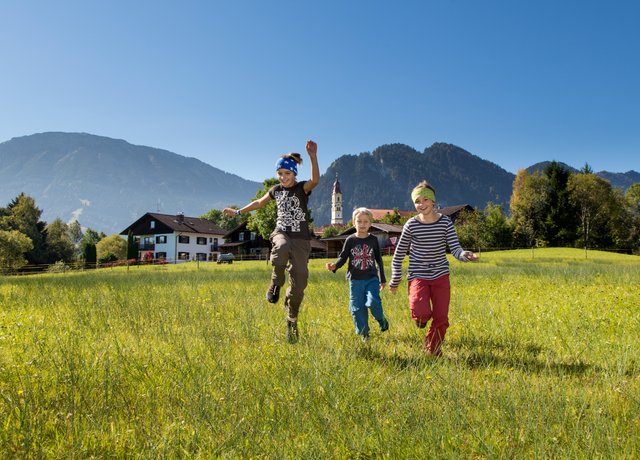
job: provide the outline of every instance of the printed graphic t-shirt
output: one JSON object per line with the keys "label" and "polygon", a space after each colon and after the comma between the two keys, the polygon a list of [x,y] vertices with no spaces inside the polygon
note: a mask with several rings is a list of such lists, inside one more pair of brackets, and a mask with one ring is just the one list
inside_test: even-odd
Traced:
{"label": "printed graphic t-shirt", "polygon": [[276,226],[274,232],[286,233],[290,238],[311,239],[308,223],[308,196],[304,190],[304,185],[307,181],[298,182],[292,187],[286,188],[278,184],[269,189],[268,194],[276,201],[277,207],[277,217]]}
{"label": "printed graphic t-shirt", "polygon": [[378,277],[381,283],[386,283],[385,273],[378,241],[377,237],[370,234],[364,238],[358,238],[355,234],[349,236],[345,241],[343,248],[336,262],[336,270],[345,264],[347,260],[349,261],[347,278],[351,279],[362,280],[374,277]]}

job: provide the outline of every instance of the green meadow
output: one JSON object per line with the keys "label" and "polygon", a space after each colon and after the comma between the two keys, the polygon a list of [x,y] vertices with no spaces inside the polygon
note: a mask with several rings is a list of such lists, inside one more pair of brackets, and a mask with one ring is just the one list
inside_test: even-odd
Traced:
{"label": "green meadow", "polygon": [[[325,259],[310,261],[310,281],[300,315],[300,342],[286,343],[283,307],[264,301],[271,268],[263,261],[130,267],[18,277],[0,277],[0,458],[41,458],[514,458],[631,459],[640,457],[640,257],[566,249],[541,249],[484,253],[478,263],[451,262],[452,294],[450,324],[441,359],[428,358],[422,350],[424,331],[417,329],[410,319],[404,280],[396,296],[384,290],[382,297],[391,330],[382,334],[373,319],[371,340],[364,344],[355,336],[348,308],[348,286],[343,269],[336,274],[324,270]],[[385,257],[386,272],[390,275],[390,258]]]}

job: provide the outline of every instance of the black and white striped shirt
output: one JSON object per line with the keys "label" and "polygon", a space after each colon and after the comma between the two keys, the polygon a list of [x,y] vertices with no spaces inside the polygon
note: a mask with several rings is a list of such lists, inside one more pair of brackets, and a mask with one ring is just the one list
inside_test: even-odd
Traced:
{"label": "black and white striped shirt", "polygon": [[464,251],[460,245],[456,231],[450,218],[442,214],[437,221],[430,223],[422,223],[415,217],[408,220],[405,224],[394,253],[392,261],[392,274],[389,287],[398,287],[402,277],[402,263],[408,251],[409,261],[407,280],[416,278],[432,280],[449,273],[449,265],[446,255],[446,247],[448,246],[453,256],[457,259],[465,262],[469,260],[463,255]]}

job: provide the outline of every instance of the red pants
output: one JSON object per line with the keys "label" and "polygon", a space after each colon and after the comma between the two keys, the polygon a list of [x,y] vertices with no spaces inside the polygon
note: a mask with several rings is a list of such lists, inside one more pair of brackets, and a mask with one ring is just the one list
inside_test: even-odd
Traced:
{"label": "red pants", "polygon": [[409,282],[409,300],[412,318],[416,322],[419,327],[424,327],[429,320],[432,319],[431,325],[425,339],[425,347],[427,352],[431,354],[438,355],[441,353],[440,348],[441,344],[444,339],[449,324],[448,319],[448,315],[450,300],[450,282],[449,275],[445,275],[433,280],[414,279]]}

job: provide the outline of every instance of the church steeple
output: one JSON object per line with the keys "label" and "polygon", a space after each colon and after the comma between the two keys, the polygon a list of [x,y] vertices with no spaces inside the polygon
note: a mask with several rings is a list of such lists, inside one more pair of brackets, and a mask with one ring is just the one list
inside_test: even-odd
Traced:
{"label": "church steeple", "polygon": [[338,175],[336,172],[336,177],[335,181],[333,185],[332,194],[331,222],[332,225],[339,224],[343,224],[343,216],[342,212],[343,210],[342,193],[340,188],[340,184],[338,180]]}

